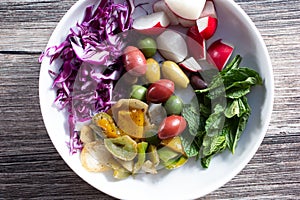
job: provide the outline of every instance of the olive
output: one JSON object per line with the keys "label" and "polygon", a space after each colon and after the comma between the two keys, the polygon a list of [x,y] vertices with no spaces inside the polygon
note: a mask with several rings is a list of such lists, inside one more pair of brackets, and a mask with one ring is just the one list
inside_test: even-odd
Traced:
{"label": "olive", "polygon": [[149,37],[145,37],[147,38],[142,39],[138,42],[138,46],[139,48],[143,53],[145,57],[149,58],[155,55],[157,50],[157,48],[156,41],[153,39]]}
{"label": "olive", "polygon": [[163,77],[170,80],[174,82],[177,87],[182,88],[187,88],[188,84],[189,84],[189,80],[185,73],[182,70],[175,62],[171,61],[165,61],[162,65],[162,71]]}
{"label": "olive", "polygon": [[175,89],[174,82],[171,81],[166,79],[162,79],[158,81],[157,81],[149,86],[147,93],[147,101],[154,103],[162,103],[168,100],[171,95],[173,94]]}
{"label": "olive", "polygon": [[171,115],[164,119],[160,126],[159,125],[158,133],[158,137],[163,140],[166,139],[172,138],[179,135],[185,130],[187,123],[185,119],[181,116],[175,115]]}
{"label": "olive", "polygon": [[193,88],[193,89],[198,90],[207,88],[207,83],[198,76],[197,75],[193,75],[191,78],[191,84]]}
{"label": "olive", "polygon": [[147,66],[146,59],[142,52],[137,48],[133,46],[129,46],[125,48],[123,57],[123,61],[126,71],[132,75],[137,76],[141,76],[145,74],[147,69]]}
{"label": "olive", "polygon": [[164,106],[166,111],[168,115],[180,115],[183,109],[183,103],[180,97],[173,95],[166,101],[166,102]]}
{"label": "olive", "polygon": [[143,101],[146,99],[147,88],[144,87],[139,85],[133,85],[132,87],[132,91],[130,95],[130,98],[137,99]]}
{"label": "olive", "polygon": [[145,79],[146,78],[148,82],[153,83],[159,80],[160,80],[160,75],[161,77],[160,70],[160,66],[158,62],[152,58],[149,58],[146,60],[147,64],[147,70],[145,75]]}

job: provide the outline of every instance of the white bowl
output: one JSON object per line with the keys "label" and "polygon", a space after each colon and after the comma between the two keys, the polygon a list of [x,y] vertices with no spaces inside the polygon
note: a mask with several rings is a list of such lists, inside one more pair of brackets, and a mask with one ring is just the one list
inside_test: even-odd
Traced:
{"label": "white bowl", "polygon": [[[199,161],[197,162],[192,159],[184,167],[171,171],[160,171],[158,175],[149,175],[143,174],[120,181],[115,180],[110,176],[113,174],[93,173],[87,172],[81,165],[78,154],[74,155],[70,155],[66,142],[69,138],[67,128],[66,113],[56,109],[53,105],[56,93],[51,87],[53,80],[48,74],[49,64],[49,58],[44,59],[41,66],[39,87],[40,103],[45,125],[49,135],[54,145],[61,156],[74,172],[91,185],[101,191],[116,198],[125,199],[194,199],[205,195],[217,189],[229,181],[242,170],[254,155],[261,143],[266,133],[271,116],[273,104],[274,86],[272,68],[267,49],[261,36],[254,24],[246,14],[234,1],[228,0],[214,0],[216,6],[219,19],[219,26],[217,31],[211,41],[221,38],[232,44],[236,47],[234,55],[239,54],[243,57],[242,65],[253,68],[259,72],[263,79],[263,86],[258,86],[254,88],[248,97],[250,106],[252,107],[252,113],[249,119],[246,129],[239,142],[235,154],[233,155],[227,151],[213,158],[209,168],[205,170],[202,168]],[[58,45],[64,40],[69,31],[69,28],[82,19],[86,7],[90,5],[99,3],[99,0],[79,0],[67,13],[59,23],[53,33],[49,41],[48,46]]]}

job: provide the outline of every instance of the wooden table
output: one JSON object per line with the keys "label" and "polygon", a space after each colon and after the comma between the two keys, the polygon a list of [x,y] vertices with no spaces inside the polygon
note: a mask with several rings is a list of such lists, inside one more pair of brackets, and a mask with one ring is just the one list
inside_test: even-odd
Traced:
{"label": "wooden table", "polygon": [[[0,150],[0,199],[109,199],[113,199],[90,186],[75,174],[63,161],[51,142],[45,129],[39,107],[38,84],[40,65],[37,60],[41,52],[45,48],[50,35],[60,19],[77,0],[0,0],[0,7]],[[244,199],[300,199],[300,77],[300,0],[237,0],[236,2],[244,9],[257,26],[265,41],[272,60],[275,78],[275,104],[271,122],[266,136],[260,148],[254,157],[242,172],[221,188],[205,197],[204,199],[227,199],[231,198]]]}

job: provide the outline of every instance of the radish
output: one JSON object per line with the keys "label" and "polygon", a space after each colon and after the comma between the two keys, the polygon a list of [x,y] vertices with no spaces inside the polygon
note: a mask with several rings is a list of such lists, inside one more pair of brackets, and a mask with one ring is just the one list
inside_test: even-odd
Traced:
{"label": "radish", "polygon": [[217,19],[209,16],[205,16],[207,17],[200,18],[196,21],[197,27],[199,32],[203,39],[207,40],[211,38],[214,34],[216,32],[218,21]]}
{"label": "radish", "polygon": [[178,20],[180,24],[180,25],[186,28],[189,28],[195,25],[196,25],[196,21],[194,20],[189,20],[179,17],[178,16]]}
{"label": "radish", "polygon": [[211,1],[207,0],[205,4],[204,8],[200,16],[200,18],[208,16],[215,18],[217,18],[217,16],[215,8],[213,1]]}
{"label": "radish", "polygon": [[170,9],[178,16],[185,19],[191,20],[195,20],[199,18],[205,5],[206,0],[165,0],[165,2]]}
{"label": "radish", "polygon": [[134,20],[132,27],[137,30],[143,34],[150,35],[157,35],[163,32],[165,28],[169,26],[170,24],[170,22],[167,16],[164,12],[156,12],[158,13],[153,13],[148,15],[142,16]]}
{"label": "radish", "polygon": [[160,0],[153,4],[153,11],[156,12],[165,12],[168,17],[170,21],[170,24],[173,25],[178,25],[179,23],[178,18],[169,8],[163,0]]}
{"label": "radish", "polygon": [[182,62],[187,56],[188,52],[186,43],[183,37],[178,33],[174,31],[170,30],[167,30],[164,32],[156,38],[158,50],[165,59],[173,61],[177,63]]}
{"label": "radish", "polygon": [[179,66],[191,72],[198,72],[202,70],[201,66],[198,63],[195,59],[196,58],[191,57],[187,59],[180,63]]}
{"label": "radish", "polygon": [[234,49],[233,45],[224,42],[223,43],[221,39],[220,39],[211,44],[210,46],[207,50],[208,56],[208,60],[213,64],[221,71],[224,67],[230,58],[230,57],[232,54]]}
{"label": "radish", "polygon": [[206,59],[206,43],[205,41],[199,33],[197,26],[194,26],[190,28],[187,33],[187,43],[190,54],[196,59]]}

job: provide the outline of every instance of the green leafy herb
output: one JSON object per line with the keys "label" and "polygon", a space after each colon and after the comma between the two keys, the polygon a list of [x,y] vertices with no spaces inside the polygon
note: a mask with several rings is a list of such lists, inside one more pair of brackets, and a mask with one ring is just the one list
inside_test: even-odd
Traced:
{"label": "green leafy herb", "polygon": [[193,102],[195,101],[192,101],[192,104],[188,104],[184,105],[182,113],[183,118],[184,117],[188,124],[189,131],[192,136],[196,136],[198,132],[199,128],[200,118],[199,105],[194,103]]}
{"label": "green leafy herb", "polygon": [[227,146],[226,140],[226,136],[222,135],[216,135],[211,137],[207,135],[206,135],[203,140],[203,156],[201,160],[202,165],[204,168],[208,168],[211,158],[216,154],[226,149],[226,144]]}
{"label": "green leafy herb", "polygon": [[[196,90],[195,92],[202,101],[200,101],[200,119],[198,135],[201,135],[201,139],[197,146],[193,146],[195,142],[190,142],[190,149],[187,147],[184,148],[189,150],[195,148],[195,150],[202,149],[201,159],[201,163],[204,168],[208,168],[208,167],[213,156],[223,151],[227,148],[234,154],[238,142],[246,126],[251,110],[247,100],[246,95],[251,91],[251,87],[253,86],[262,84],[262,79],[257,72],[251,69],[239,67],[242,58],[238,55],[219,73],[212,78],[210,83],[206,89],[202,90]],[[207,99],[210,99],[211,103],[207,103]]]}

